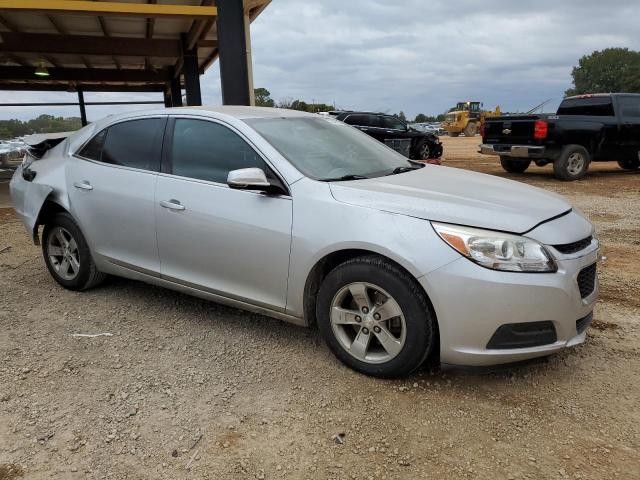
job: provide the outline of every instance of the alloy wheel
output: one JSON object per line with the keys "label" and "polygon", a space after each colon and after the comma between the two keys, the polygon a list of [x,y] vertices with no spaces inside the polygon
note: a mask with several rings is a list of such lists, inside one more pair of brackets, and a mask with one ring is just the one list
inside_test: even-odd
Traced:
{"label": "alloy wheel", "polygon": [[573,175],[577,175],[581,173],[584,167],[585,162],[584,157],[581,153],[575,152],[570,155],[568,159],[567,166],[567,170],[569,174]]}
{"label": "alloy wheel", "polygon": [[56,273],[64,280],[72,280],[79,274],[80,268],[80,260],[79,249],[76,241],[67,229],[61,227],[55,227],[50,233],[48,238],[47,249],[48,258]]}
{"label": "alloy wheel", "polygon": [[407,327],[402,310],[396,300],[388,293],[374,284],[363,282],[347,284],[337,292],[331,303],[330,321],[333,332],[340,345],[351,355],[360,361],[373,364],[385,363],[396,357],[402,350],[405,344]]}

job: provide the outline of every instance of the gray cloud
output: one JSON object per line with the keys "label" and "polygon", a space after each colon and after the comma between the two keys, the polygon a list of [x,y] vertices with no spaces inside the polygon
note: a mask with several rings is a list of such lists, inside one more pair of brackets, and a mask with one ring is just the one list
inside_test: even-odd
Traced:
{"label": "gray cloud", "polygon": [[[432,114],[442,112],[459,100],[479,99],[489,106],[500,104],[505,111],[526,110],[548,98],[559,100],[571,81],[570,73],[578,58],[594,50],[617,46],[640,49],[637,20],[640,16],[640,3],[636,0],[539,0],[533,1],[495,0],[459,0],[455,2],[440,0],[406,0],[398,3],[385,0],[324,0],[313,2],[298,0],[275,0],[252,25],[252,35],[255,85],[268,88],[276,100],[287,97],[333,103],[342,108],[369,109],[396,112],[402,110],[412,116],[420,112]],[[211,105],[220,103],[219,70],[216,62],[202,78],[203,100]],[[0,92],[0,101],[62,101],[74,98],[71,94],[51,94]],[[0,118],[15,117],[30,118],[45,110],[2,109]],[[91,107],[89,118],[97,118],[117,110],[105,107]],[[91,99],[122,99],[128,96],[120,94],[90,94]],[[157,99],[158,95],[130,94],[137,99]],[[53,112],[67,115],[78,114],[73,107]]]}

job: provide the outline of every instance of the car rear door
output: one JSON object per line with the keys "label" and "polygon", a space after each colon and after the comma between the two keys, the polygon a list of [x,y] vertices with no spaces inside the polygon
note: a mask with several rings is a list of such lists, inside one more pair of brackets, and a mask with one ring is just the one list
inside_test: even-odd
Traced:
{"label": "car rear door", "polygon": [[618,110],[620,122],[620,153],[624,158],[635,159],[640,159],[640,95],[622,95],[617,97]]}
{"label": "car rear door", "polygon": [[268,178],[277,179],[276,174],[257,151],[238,131],[223,123],[199,117],[180,117],[170,119],[165,147],[163,171],[158,180],[156,204],[158,244],[161,262],[161,277],[173,282],[262,307],[281,311],[285,310],[292,222],[292,198],[287,195],[267,195],[262,193],[228,188],[226,181],[229,171],[242,168],[257,167],[265,170]]}
{"label": "car rear door", "polygon": [[166,115],[133,119],[114,124],[101,131],[77,152],[66,170],[67,191],[69,195],[71,211],[91,247],[97,262],[104,261],[153,275],[159,275],[160,269],[156,238],[155,211],[155,189],[160,163],[160,155]]}

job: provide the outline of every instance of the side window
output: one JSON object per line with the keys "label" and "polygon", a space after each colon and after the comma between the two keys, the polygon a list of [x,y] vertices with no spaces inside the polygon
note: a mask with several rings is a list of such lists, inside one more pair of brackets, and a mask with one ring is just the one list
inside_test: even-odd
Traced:
{"label": "side window", "polygon": [[640,120],[640,96],[622,96],[618,97],[620,109],[620,113],[623,118],[629,119]]}
{"label": "side window", "polygon": [[596,116],[614,116],[613,106],[611,97],[590,97],[588,98],[577,98],[564,100],[559,107],[557,113],[559,115],[573,115]]}
{"label": "side window", "polygon": [[267,166],[260,156],[238,135],[227,127],[210,121],[187,119],[176,119],[173,136],[172,153],[172,173],[180,176],[226,184],[228,173],[232,170],[255,167],[263,169],[267,174]]}
{"label": "side window", "polygon": [[406,130],[406,127],[404,123],[398,119],[394,117],[389,116],[385,116],[383,120],[384,126],[384,128],[392,129],[397,130]]}
{"label": "side window", "polygon": [[92,138],[82,149],[78,154],[80,156],[88,159],[100,161],[101,157],[103,144],[106,134],[106,128]]}
{"label": "side window", "polygon": [[106,137],[102,151],[101,162],[146,170],[159,171],[159,162],[158,147],[162,139],[162,130],[165,120],[157,118],[149,118],[122,122],[108,127]]}
{"label": "side window", "polygon": [[375,115],[367,115],[366,124],[367,125],[371,127],[381,128],[382,126],[382,117]]}

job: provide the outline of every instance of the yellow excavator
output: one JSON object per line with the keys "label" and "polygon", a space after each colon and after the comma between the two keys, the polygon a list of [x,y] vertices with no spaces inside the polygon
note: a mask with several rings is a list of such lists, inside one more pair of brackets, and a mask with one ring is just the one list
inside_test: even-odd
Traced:
{"label": "yellow excavator", "polygon": [[442,125],[443,129],[448,132],[450,136],[457,137],[462,133],[468,137],[472,137],[479,132],[481,124],[485,118],[500,116],[501,112],[499,105],[494,111],[482,111],[482,102],[472,101],[467,101],[463,102],[458,102],[457,105],[448,112]]}

